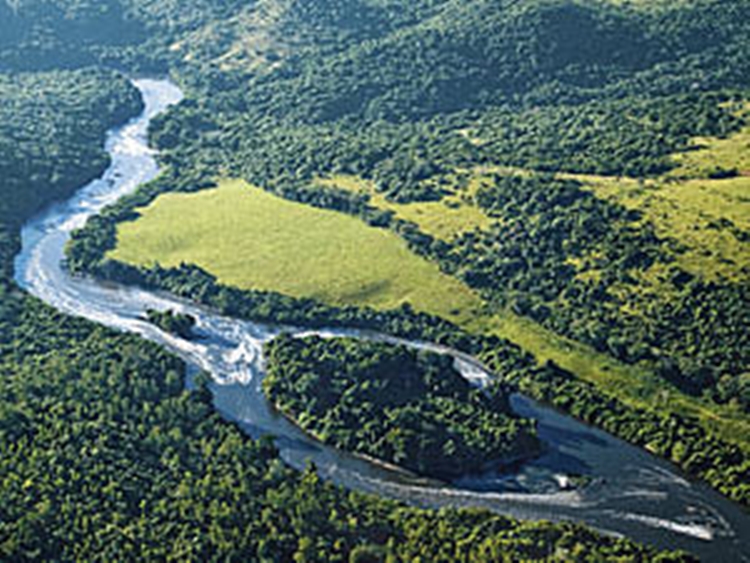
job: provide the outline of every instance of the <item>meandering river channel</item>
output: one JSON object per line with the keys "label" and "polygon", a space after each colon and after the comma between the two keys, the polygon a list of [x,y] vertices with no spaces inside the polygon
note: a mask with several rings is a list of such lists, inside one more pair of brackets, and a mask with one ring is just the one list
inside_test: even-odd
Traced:
{"label": "meandering river channel", "polygon": [[[750,515],[705,486],[685,479],[672,465],[618,439],[537,404],[521,396],[514,397],[514,406],[519,413],[537,419],[540,436],[548,444],[546,454],[511,474],[489,473],[448,485],[427,481],[388,469],[319,444],[270,409],[260,388],[263,375],[262,343],[281,331],[304,332],[290,327],[274,327],[219,316],[171,296],[70,277],[63,268],[64,246],[72,231],[83,226],[86,220],[158,174],[155,155],[147,143],[147,130],[151,119],[182,99],[182,92],[167,80],[135,79],[146,105],[142,115],[109,132],[105,147],[111,156],[111,165],[102,177],[81,188],[71,199],[53,206],[26,224],[22,233],[22,250],[15,260],[15,277],[20,286],[59,310],[155,341],[184,358],[194,368],[212,373],[215,405],[225,418],[235,421],[252,436],[274,435],[284,461],[299,469],[312,460],[323,477],[343,486],[424,506],[475,506],[526,519],[576,520],[610,533],[622,535],[663,548],[689,550],[709,562],[750,561]],[[140,319],[147,308],[176,310],[194,315],[201,340],[187,341],[166,333]],[[479,365],[465,358],[456,361],[463,374],[480,384],[488,376]],[[570,487],[570,477],[577,475],[587,476],[587,484],[578,489]],[[375,335],[337,330],[322,333],[332,336],[347,334],[376,339]]]}

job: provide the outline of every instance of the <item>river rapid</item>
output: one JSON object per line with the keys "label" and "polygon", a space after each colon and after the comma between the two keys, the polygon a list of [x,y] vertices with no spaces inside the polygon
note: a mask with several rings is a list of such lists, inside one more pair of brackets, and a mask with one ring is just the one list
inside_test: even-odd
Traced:
{"label": "river rapid", "polygon": [[[322,477],[342,486],[422,506],[481,507],[522,519],[577,520],[605,532],[624,536],[665,549],[685,549],[710,562],[750,561],[750,516],[739,507],[703,485],[689,481],[670,464],[616,438],[516,394],[512,402],[518,413],[536,419],[546,450],[542,456],[511,473],[490,473],[466,478],[449,485],[421,479],[332,449],[311,439],[284,418],[273,413],[262,392],[262,344],[283,330],[300,334],[310,333],[293,327],[269,326],[220,316],[168,295],[72,277],[63,269],[64,247],[72,231],[83,226],[88,218],[159,174],[155,155],[147,144],[147,129],[152,118],[183,99],[181,91],[168,80],[134,79],[146,105],[142,115],[108,133],[105,147],[113,161],[102,177],[83,187],[67,201],[55,205],[26,224],[22,232],[22,249],[15,261],[15,279],[20,286],[62,312],[81,317],[155,341],[185,359],[193,371],[204,370],[212,375],[215,407],[226,419],[236,421],[250,436],[273,435],[284,461],[298,469],[313,461]],[[141,319],[148,308],[186,312],[197,319],[196,331],[201,338],[190,342],[166,333]],[[465,376],[480,385],[489,377],[478,363],[461,356],[455,363]],[[335,330],[315,332],[328,336],[384,337],[356,331]],[[585,484],[576,488],[573,484],[577,475],[585,475]],[[414,346],[435,348],[428,344],[388,339]]]}

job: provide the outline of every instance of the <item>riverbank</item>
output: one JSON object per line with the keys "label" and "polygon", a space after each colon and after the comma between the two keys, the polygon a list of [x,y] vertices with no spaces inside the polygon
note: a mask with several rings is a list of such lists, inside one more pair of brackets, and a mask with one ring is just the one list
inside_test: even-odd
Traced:
{"label": "riverbank", "polygon": [[[441,507],[482,507],[500,513],[531,520],[574,520],[665,548],[683,548],[711,560],[741,559],[746,548],[740,540],[748,536],[747,516],[736,507],[707,489],[680,480],[667,465],[642,451],[532,403],[529,410],[538,421],[540,435],[551,445],[549,451],[514,476],[524,493],[508,492],[499,476],[489,474],[482,479],[483,490],[429,486],[320,445],[274,415],[259,387],[263,375],[262,344],[281,329],[220,316],[172,297],[132,287],[104,285],[95,281],[71,278],[61,267],[66,242],[72,231],[107,205],[154,176],[158,170],[145,141],[145,124],[138,130],[127,130],[108,145],[113,157],[112,167],[96,185],[87,186],[70,201],[25,224],[22,250],[16,261],[16,279],[21,286],[63,312],[91,319],[122,331],[133,332],[161,345],[215,376],[214,403],[224,418],[236,422],[251,436],[273,435],[282,458],[294,468],[304,469],[310,461],[318,468],[318,473],[335,484],[420,506]],[[193,343],[168,335],[138,318],[149,308],[190,314],[196,318],[196,329],[205,339]],[[547,488],[559,473],[582,473],[600,479],[601,484],[576,493]],[[170,85],[151,93],[162,100]],[[344,332],[335,327],[330,332]]]}

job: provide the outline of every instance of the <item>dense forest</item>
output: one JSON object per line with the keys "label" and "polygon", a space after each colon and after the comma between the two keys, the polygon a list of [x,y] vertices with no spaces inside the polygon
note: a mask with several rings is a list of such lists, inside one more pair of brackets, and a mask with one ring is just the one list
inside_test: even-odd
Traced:
{"label": "dense forest", "polygon": [[[19,247],[18,231],[22,222],[50,202],[64,197],[103,170],[108,160],[102,149],[105,130],[140,111],[137,93],[122,76],[106,70],[46,70],[42,72],[0,74],[1,99],[0,156],[2,160],[0,223],[0,373],[0,558],[13,561],[50,560],[236,559],[319,561],[371,561],[424,559],[438,561],[495,559],[606,558],[635,561],[690,561],[687,555],[656,553],[625,540],[602,536],[573,524],[523,523],[481,511],[426,511],[343,491],[320,481],[313,471],[298,473],[283,466],[269,440],[253,441],[215,415],[205,382],[192,392],[185,391],[183,363],[148,342],[60,314],[19,290],[12,282],[12,259]],[[31,2],[0,3],[2,59],[38,67],[77,66],[79,60],[58,47],[70,22],[82,44],[66,44],[82,52],[114,37],[105,25],[119,25],[118,12],[109,12],[106,5],[66,2],[38,4]],[[16,14],[41,16],[31,31],[14,19]],[[8,47],[23,37],[22,49]]]}
{"label": "dense forest", "polygon": [[498,389],[490,395],[473,388],[452,366],[453,358],[432,352],[415,352],[400,346],[350,339],[296,338],[282,335],[266,345],[267,374],[263,382],[264,391],[277,409],[291,418],[303,429],[324,442],[339,448],[387,461],[423,475],[445,479],[457,478],[470,473],[518,462],[539,452],[539,445],[531,422],[514,416],[506,395]]}
{"label": "dense forest", "polygon": [[[195,392],[185,391],[183,363],[149,343],[59,314],[21,291],[12,283],[12,259],[17,250],[19,225],[49,202],[63,198],[101,172],[108,162],[102,148],[105,130],[140,111],[138,95],[123,77],[110,71],[75,68],[98,60],[110,45],[129,37],[121,28],[123,12],[115,3],[57,2],[12,2],[0,4],[0,49],[5,71],[0,77],[2,93],[0,140],[2,167],[0,222],[0,372],[0,558],[5,560],[168,559],[193,560],[222,559],[371,561],[420,558],[437,561],[492,559],[611,558],[634,561],[689,561],[687,555],[654,553],[627,540],[605,537],[573,524],[522,523],[480,511],[425,511],[346,492],[321,482],[314,472],[298,473],[284,467],[269,440],[253,441],[213,413],[209,391],[201,384]],[[176,4],[142,2],[145,12],[164,6],[185,14]],[[187,26],[192,19],[187,15],[173,26]]]}
{"label": "dense forest", "polygon": [[[72,248],[71,267],[167,290],[207,303],[228,314],[285,322],[352,325],[439,341],[482,356],[503,381],[660,454],[746,505],[750,496],[750,465],[744,451],[710,434],[692,419],[632,408],[553,365],[539,366],[519,348],[499,339],[466,334],[444,321],[411,311],[336,310],[319,303],[224,287],[196,268],[139,272],[120,264],[99,261],[114,242],[115,222],[162,191],[201,189],[217,176],[237,176],[288,198],[361,216],[371,225],[394,229],[416,250],[480,291],[491,307],[508,308],[626,362],[646,362],[670,387],[748,410],[747,350],[750,319],[747,278],[707,280],[678,266],[680,243],[660,236],[643,218],[553,175],[560,172],[651,178],[674,169],[673,153],[689,149],[692,136],[728,136],[744,125],[731,104],[748,98],[750,3],[720,1],[632,3],[545,1],[443,0],[258,0],[251,2],[120,0],[17,0],[0,3],[0,266],[0,386],[0,553],[3,559],[177,559],[342,560],[587,560],[677,561],[688,557],[665,555],[570,524],[523,523],[478,511],[423,511],[343,491],[320,482],[314,472],[296,473],[284,467],[270,443],[252,441],[213,414],[207,389],[184,392],[182,364],[150,344],[57,314],[11,284],[19,224],[45,204],[68,194],[107,166],[101,147],[105,129],[138,112],[137,93],[114,71],[171,73],[187,91],[189,100],[155,122],[151,135],[168,173],[80,234]],[[476,204],[497,221],[491,229],[440,241],[369,205],[368,196],[316,186],[319,177],[348,173],[371,181],[395,203],[443,199],[458,173],[492,167],[519,167],[530,172],[530,180],[498,173],[476,195]],[[670,289],[641,315],[630,315],[613,291],[655,265],[667,269]],[[738,175],[744,170],[715,170],[716,177]]]}

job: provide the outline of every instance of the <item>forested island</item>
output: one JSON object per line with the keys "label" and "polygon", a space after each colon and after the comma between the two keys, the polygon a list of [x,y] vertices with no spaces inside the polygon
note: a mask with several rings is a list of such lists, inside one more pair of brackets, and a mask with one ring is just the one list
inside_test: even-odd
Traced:
{"label": "forested island", "polygon": [[451,357],[431,352],[409,350],[401,346],[350,339],[296,338],[282,334],[265,347],[268,370],[262,385],[273,404],[303,429],[322,441],[338,448],[383,460],[423,475],[447,480],[468,474],[510,465],[536,455],[541,449],[532,421],[515,417],[506,397],[499,388],[489,395],[473,387],[453,368]]}
{"label": "forested island", "polygon": [[146,320],[151,323],[168,332],[189,340],[194,338],[193,329],[196,322],[195,318],[190,315],[179,313],[171,310],[161,311],[151,309],[147,309],[146,314]]}

